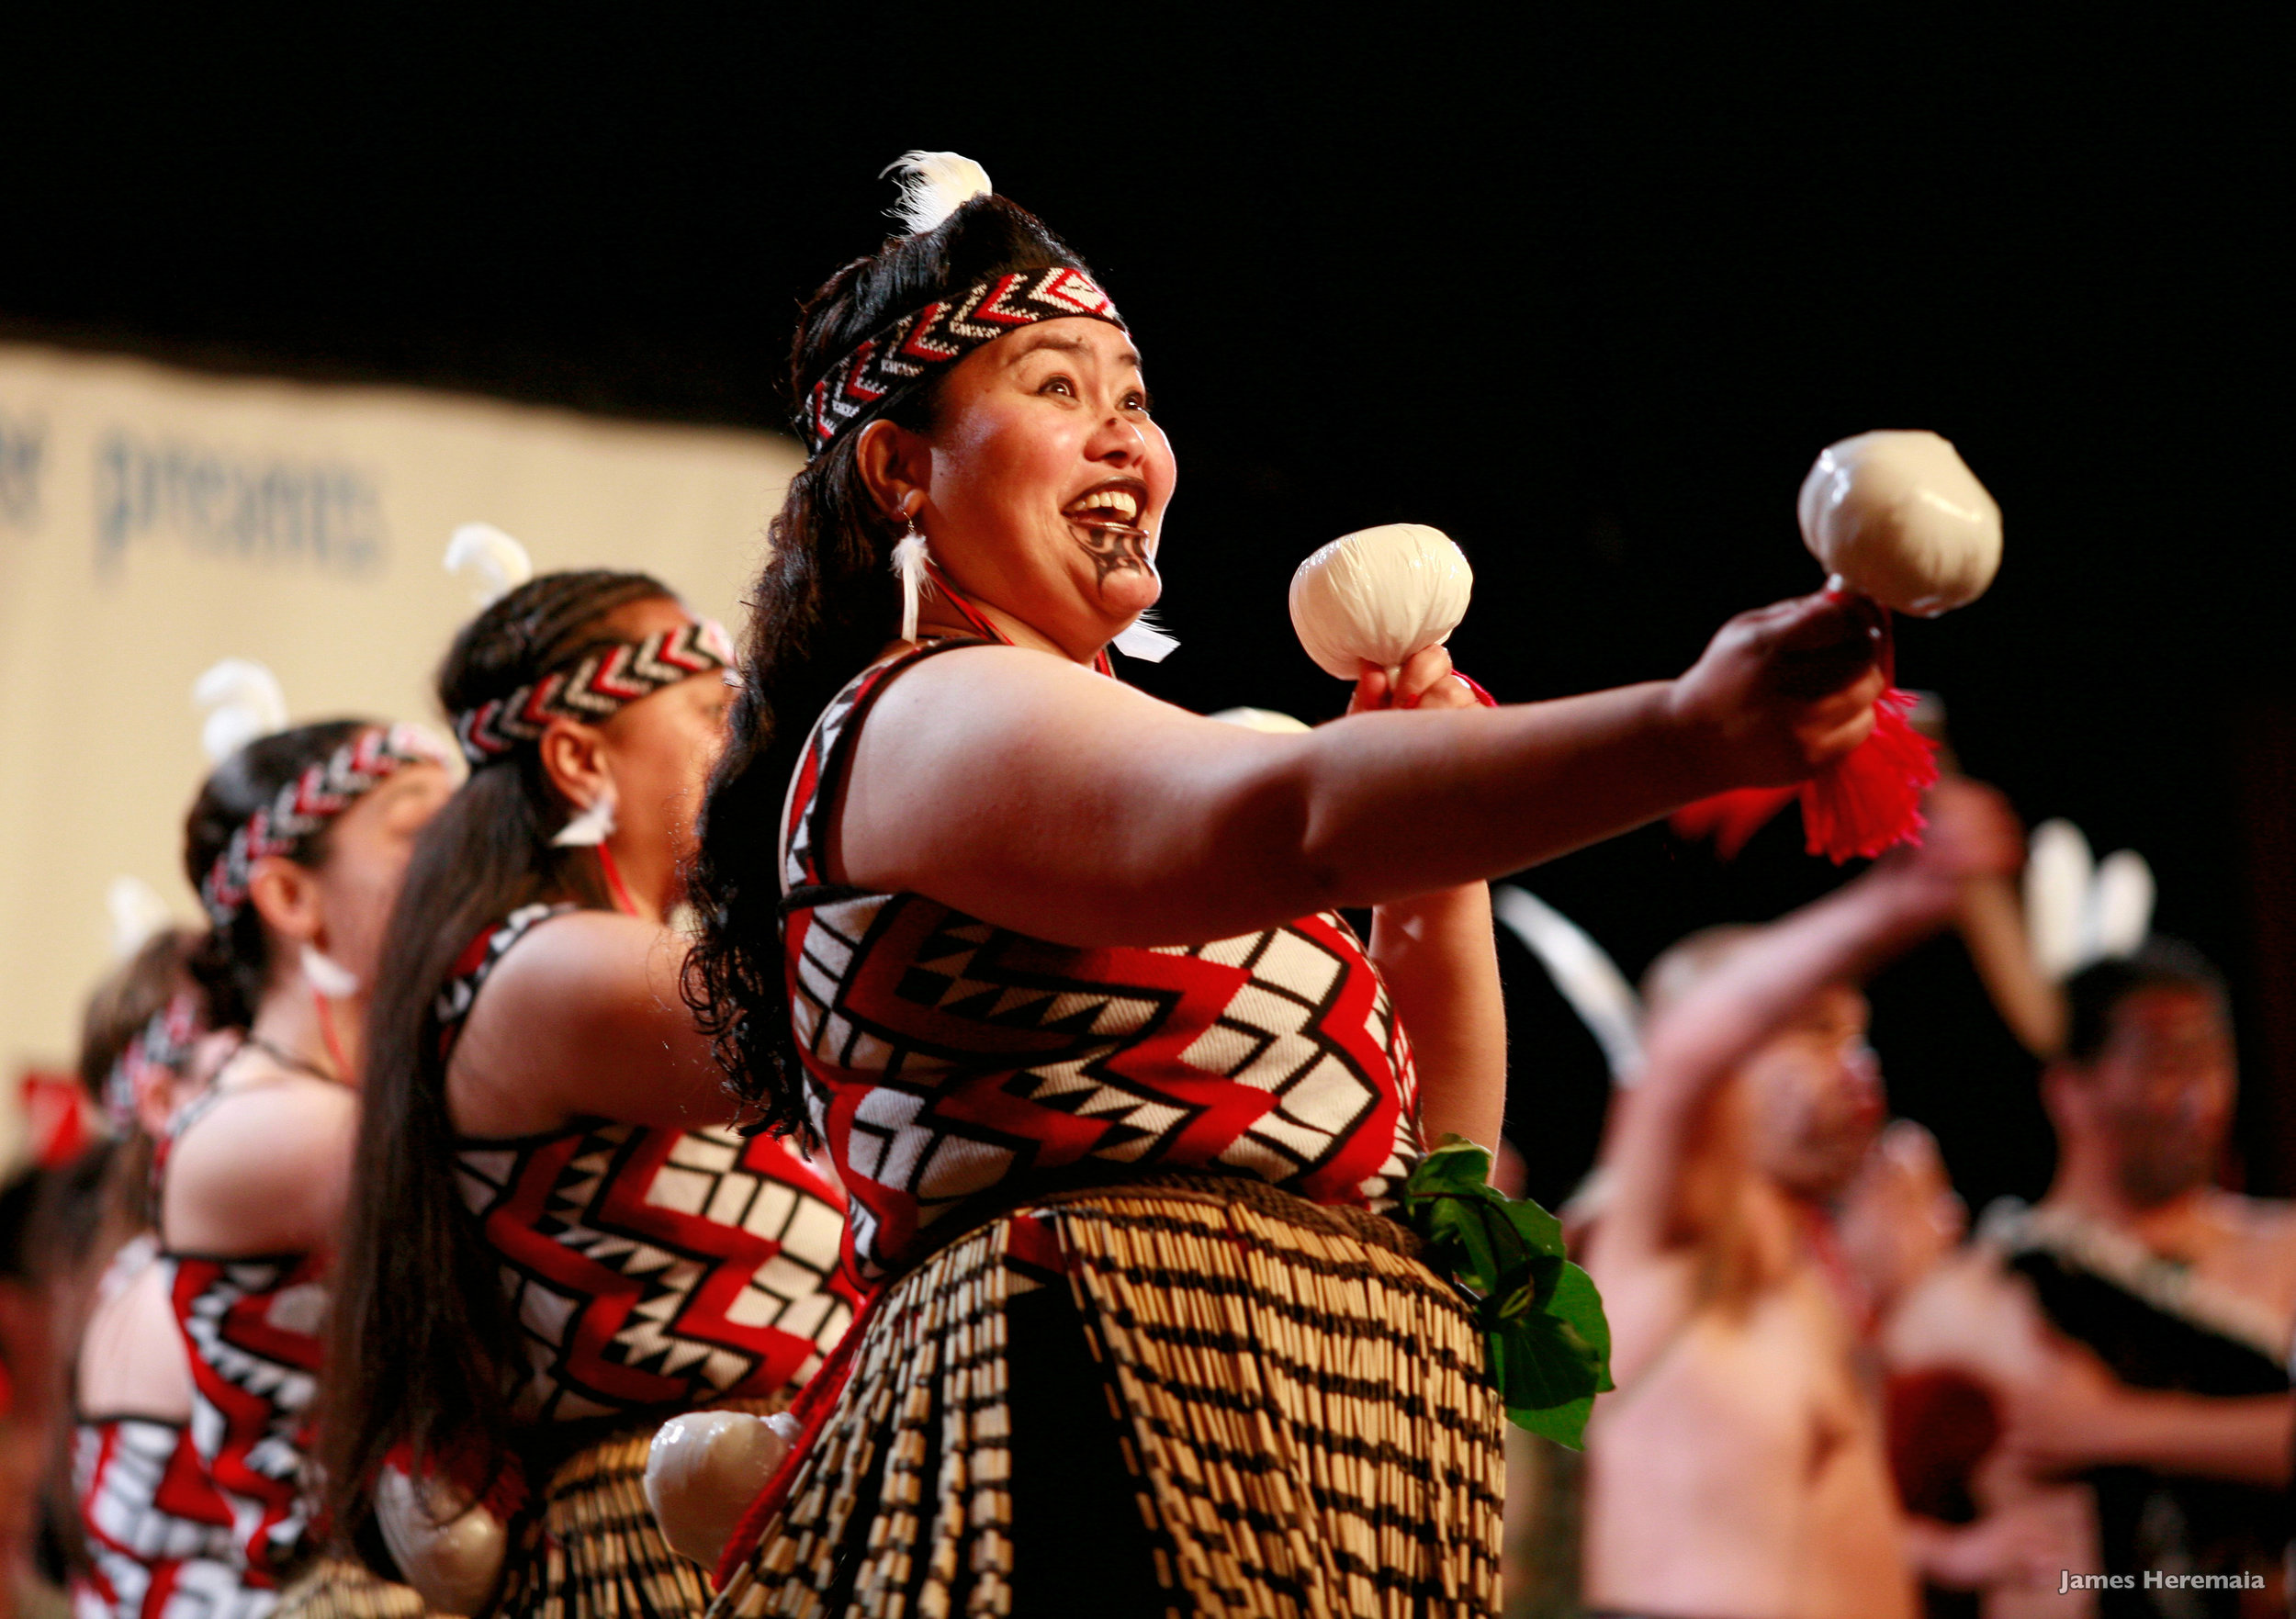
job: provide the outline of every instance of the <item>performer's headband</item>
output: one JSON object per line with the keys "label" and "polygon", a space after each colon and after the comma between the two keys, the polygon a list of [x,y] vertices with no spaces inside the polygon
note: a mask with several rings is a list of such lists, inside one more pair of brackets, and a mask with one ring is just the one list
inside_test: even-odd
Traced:
{"label": "performer's headband", "polygon": [[933,302],[881,328],[827,372],[807,395],[805,420],[812,455],[826,449],[848,426],[870,418],[884,402],[918,378],[959,360],[986,343],[1020,327],[1056,318],[1088,316],[1125,328],[1110,300],[1087,274],[1071,266],[1054,265],[995,275],[974,282],[955,298]]}
{"label": "performer's headband", "polygon": [[291,856],[304,841],[400,769],[415,763],[445,764],[449,757],[440,741],[422,726],[369,727],[282,786],[270,804],[258,810],[233,835],[200,885],[201,905],[217,928],[228,928],[246,902],[253,866],[271,855]]}
{"label": "performer's headband", "polygon": [[523,744],[540,737],[553,716],[593,724],[602,723],[623,706],[697,674],[730,667],[735,658],[725,628],[714,620],[692,621],[634,642],[613,642],[597,647],[566,668],[545,675],[541,680],[455,716],[454,728],[465,754],[475,767],[507,756]]}
{"label": "performer's headband", "polygon": [[200,1002],[190,991],[179,991],[150,1018],[113,1063],[105,1081],[102,1106],[114,1135],[126,1135],[137,1128],[136,1096],[140,1078],[152,1068],[163,1069],[171,1079],[179,1079],[187,1072],[199,1033]]}

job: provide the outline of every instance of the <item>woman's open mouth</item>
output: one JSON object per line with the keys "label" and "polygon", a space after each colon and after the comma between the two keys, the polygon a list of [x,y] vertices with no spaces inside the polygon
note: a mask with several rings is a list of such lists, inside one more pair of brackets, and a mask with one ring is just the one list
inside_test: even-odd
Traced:
{"label": "woman's open mouth", "polygon": [[1113,528],[1139,532],[1140,520],[1147,503],[1147,487],[1137,479],[1117,478],[1097,485],[1062,510],[1066,520],[1094,528]]}

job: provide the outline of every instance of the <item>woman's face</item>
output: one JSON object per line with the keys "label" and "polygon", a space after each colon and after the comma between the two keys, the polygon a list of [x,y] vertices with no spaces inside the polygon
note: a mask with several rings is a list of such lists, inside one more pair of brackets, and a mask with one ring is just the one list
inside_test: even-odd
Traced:
{"label": "woman's face", "polygon": [[365,984],[373,984],[388,914],[397,898],[418,833],[453,793],[455,782],[445,769],[436,763],[412,763],[402,767],[338,816],[328,832],[324,861],[313,873],[321,902],[319,947]]}
{"label": "woman's face", "polygon": [[[620,708],[599,727],[603,760],[612,773],[616,801],[614,847],[635,852],[662,851],[660,861],[641,858],[627,861],[632,881],[654,881],[657,871],[674,882],[676,871],[695,853],[693,826],[709,773],[724,743],[726,715],[732,695],[720,671],[711,669],[659,690]],[[635,641],[684,625],[692,617],[674,599],[656,598],[620,610],[610,621],[613,635]],[[676,896],[667,891],[659,896],[667,908]]]}
{"label": "woman's face", "polygon": [[1041,321],[985,344],[952,367],[941,386],[917,521],[940,566],[969,598],[1019,618],[1077,659],[1088,658],[1156,601],[1161,586],[1155,565],[1161,523],[1176,478],[1169,442],[1152,419],[1138,354],[1121,330],[1097,319],[1076,317]]}

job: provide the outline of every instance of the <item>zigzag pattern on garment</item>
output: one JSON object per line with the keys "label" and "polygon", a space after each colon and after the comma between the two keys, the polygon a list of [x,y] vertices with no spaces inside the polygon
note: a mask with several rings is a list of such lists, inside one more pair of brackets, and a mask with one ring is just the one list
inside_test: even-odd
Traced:
{"label": "zigzag pattern on garment", "polygon": [[549,1421],[767,1395],[810,1374],[850,1321],[856,1299],[838,1272],[841,1212],[818,1180],[781,1141],[717,1129],[681,1130],[593,1120],[568,1130],[507,1143],[467,1142],[456,1154],[465,1197],[502,1264],[503,1279],[527,1342],[532,1371],[520,1408],[526,1421]]}
{"label": "zigzag pattern on garment", "polygon": [[278,1600],[276,1590],[244,1584],[237,1570],[231,1507],[207,1476],[186,1424],[131,1415],[80,1422],[74,1436],[73,1478],[91,1568],[74,1585],[74,1607],[81,1619],[260,1619]]}

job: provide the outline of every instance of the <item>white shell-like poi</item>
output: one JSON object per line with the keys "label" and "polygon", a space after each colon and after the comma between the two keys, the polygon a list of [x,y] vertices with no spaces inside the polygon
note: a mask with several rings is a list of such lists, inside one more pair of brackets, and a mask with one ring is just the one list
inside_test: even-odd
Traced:
{"label": "white shell-like poi", "polygon": [[431,1612],[467,1616],[481,1613],[492,1598],[506,1557],[506,1525],[484,1506],[470,1503],[451,1487],[433,1479],[424,1490],[401,1467],[386,1464],[378,1475],[376,1497],[376,1521],[394,1562]]}
{"label": "white shell-like poi", "polygon": [[1311,658],[1330,674],[1353,682],[1366,661],[1391,670],[1425,647],[1443,644],[1464,616],[1471,595],[1472,571],[1459,547],[1440,531],[1423,524],[1396,523],[1358,531],[1322,546],[1300,564],[1289,587],[1289,605],[1296,633]]}
{"label": "white shell-like poi", "polygon": [[1928,431],[1875,431],[1847,438],[1820,453],[1800,488],[1796,511],[1805,545],[1831,575],[1839,576],[1849,587],[1896,611],[1929,618],[1975,601],[1992,583],[2002,556],[2002,525],[1999,507],[1945,438]]}
{"label": "white shell-like poi", "polygon": [[715,1567],[746,1512],[786,1455],[797,1426],[793,1418],[719,1410],[684,1413],[665,1422],[651,1441],[644,1481],[646,1498],[673,1550],[708,1568]]}
{"label": "white shell-like poi", "polygon": [[1311,727],[1293,716],[1280,712],[1247,706],[1240,706],[1215,712],[1206,717],[1266,734],[1277,735],[1305,734]]}

